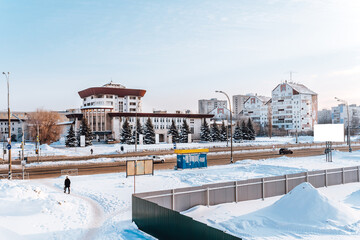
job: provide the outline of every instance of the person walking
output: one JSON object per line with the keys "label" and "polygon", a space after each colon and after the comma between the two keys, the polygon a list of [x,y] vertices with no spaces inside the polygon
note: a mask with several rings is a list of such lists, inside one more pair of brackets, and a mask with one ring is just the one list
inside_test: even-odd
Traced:
{"label": "person walking", "polygon": [[66,178],[64,182],[64,193],[66,193],[66,189],[68,189],[68,194],[70,194],[70,186],[71,182],[69,178],[68,177],[67,175]]}
{"label": "person walking", "polygon": [[93,154],[93,149],[91,147],[90,152],[92,156]]}

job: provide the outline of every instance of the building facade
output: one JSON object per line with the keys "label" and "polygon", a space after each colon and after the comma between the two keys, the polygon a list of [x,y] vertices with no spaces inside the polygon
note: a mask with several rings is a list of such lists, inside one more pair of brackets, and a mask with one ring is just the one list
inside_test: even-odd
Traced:
{"label": "building facade", "polygon": [[268,120],[269,112],[271,108],[271,99],[270,97],[260,96],[255,95],[255,96],[248,97],[244,104],[244,108],[243,112],[244,116],[247,116],[251,118],[253,122],[263,127],[267,125],[268,124]]}
{"label": "building facade", "polygon": [[110,82],[101,87],[94,87],[83,90],[78,93],[82,100],[83,104],[80,109],[82,114],[86,119],[94,135],[97,140],[104,140],[112,137],[111,123],[112,119],[109,117],[108,113],[112,112],[141,113],[142,110],[141,105],[141,99],[145,94],[147,90],[137,89],[129,89],[122,85]]}
{"label": "building facade", "polygon": [[305,86],[301,84],[293,83],[284,81],[285,82],[276,86],[272,93],[272,126],[278,128],[282,128],[286,130],[297,131],[312,131],[315,123],[317,122],[318,102],[317,94],[309,89]]}
{"label": "building facade", "polygon": [[[26,120],[27,122],[27,114],[24,112],[11,112],[11,116],[10,120],[11,126],[11,134],[16,140],[17,141],[21,141],[23,133],[23,127],[24,129],[24,134],[26,139],[28,138]],[[5,112],[0,112],[0,125],[1,141],[7,141],[8,135],[9,126],[8,125],[8,113],[7,111]]]}
{"label": "building facade", "polygon": [[[331,108],[331,120],[333,124],[337,124],[342,123],[346,126],[348,119],[347,106],[344,104],[339,104],[338,106],[334,107]],[[348,106],[349,112],[350,126],[357,127],[359,126],[360,118],[360,107],[355,104],[352,104]]]}
{"label": "building facade", "polygon": [[244,111],[245,106],[244,104],[247,99],[251,96],[253,96],[253,94],[247,94],[245,95],[235,95],[231,98],[233,98],[233,107],[232,105],[234,115],[244,114],[243,113],[243,109]]}
{"label": "building facade", "polygon": [[227,101],[225,100],[218,100],[217,98],[213,98],[209,100],[203,99],[198,101],[198,110],[199,114],[207,114],[209,113],[216,108],[219,107],[227,108]]}
{"label": "building facade", "polygon": [[213,115],[209,114],[198,114],[182,113],[178,111],[175,113],[168,113],[165,111],[155,111],[152,113],[143,113],[141,108],[142,104],[142,98],[145,94],[147,90],[137,89],[129,89],[119,84],[114,84],[112,82],[101,87],[93,87],[80,91],[78,95],[82,98],[83,102],[80,110],[73,109],[66,115],[75,126],[75,129],[79,129],[81,120],[85,118],[92,131],[95,136],[95,140],[101,141],[111,139],[120,140],[123,122],[127,119],[133,131],[136,127],[136,119],[138,119],[143,127],[149,118],[152,122],[156,136],[156,142],[171,142],[168,133],[173,120],[174,120],[179,131],[185,119],[191,131],[190,140],[196,140],[200,139],[200,132],[202,123],[204,120],[209,123]]}

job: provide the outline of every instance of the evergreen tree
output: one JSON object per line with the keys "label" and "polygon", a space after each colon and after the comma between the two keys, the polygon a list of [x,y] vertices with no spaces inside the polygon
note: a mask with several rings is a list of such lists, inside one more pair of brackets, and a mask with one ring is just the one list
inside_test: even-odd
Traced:
{"label": "evergreen tree", "polygon": [[200,132],[201,141],[211,141],[210,130],[208,125],[206,121],[206,119],[204,119],[204,122],[202,126],[201,127],[201,134]]}
{"label": "evergreen tree", "polygon": [[129,124],[127,119],[125,119],[125,120],[122,127],[121,136],[121,143],[123,143],[130,144],[132,139],[131,128]]}
{"label": "evergreen tree", "polygon": [[220,141],[220,131],[218,127],[218,126],[215,121],[214,122],[211,127],[211,138],[213,142],[215,142]]}
{"label": "evergreen tree", "polygon": [[243,140],[243,136],[242,131],[240,125],[240,124],[238,121],[237,124],[235,128],[233,137],[235,141],[239,141]]}
{"label": "evergreen tree", "polygon": [[255,130],[254,130],[252,122],[250,118],[248,119],[247,128],[248,132],[249,140],[255,140]]}
{"label": "evergreen tree", "polygon": [[244,141],[245,140],[251,140],[250,132],[245,122],[245,119],[243,122],[242,120],[241,129]]}
{"label": "evergreen tree", "polygon": [[189,142],[188,141],[188,134],[191,133],[188,125],[185,119],[184,118],[183,123],[181,129],[180,138],[180,142],[185,143]]}
{"label": "evergreen tree", "polygon": [[[137,119],[136,126],[137,124],[137,128],[135,128],[132,135],[132,139],[131,143],[134,144],[135,144],[135,139],[136,137],[137,141],[137,144],[139,144],[140,133],[141,134],[143,134],[143,129],[142,127],[139,119]],[[135,133],[137,132],[137,136],[135,137]]]}
{"label": "evergreen tree", "polygon": [[175,143],[179,142],[179,132],[177,128],[174,120],[172,120],[172,123],[168,132],[169,133],[167,134],[172,136],[172,142]]}
{"label": "evergreen tree", "polygon": [[220,131],[220,141],[227,141],[227,136],[228,138],[227,133],[227,126],[226,128],[225,124],[223,120]]}
{"label": "evergreen tree", "polygon": [[73,125],[71,125],[71,126],[66,137],[66,139],[65,143],[66,147],[74,147],[78,146],[77,140],[74,129],[73,130]]}
{"label": "evergreen tree", "polygon": [[80,146],[80,136],[85,136],[85,146],[89,146],[92,145],[93,135],[91,130],[87,123],[87,120],[84,118],[83,118],[81,123],[78,135],[78,143]]}
{"label": "evergreen tree", "polygon": [[155,133],[153,125],[150,119],[149,117],[145,125],[144,135],[145,134],[144,140],[145,144],[155,144]]}

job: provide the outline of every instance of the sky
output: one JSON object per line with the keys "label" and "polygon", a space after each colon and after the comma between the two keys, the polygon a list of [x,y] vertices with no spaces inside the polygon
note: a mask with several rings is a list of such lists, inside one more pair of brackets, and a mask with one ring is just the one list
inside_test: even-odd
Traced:
{"label": "sky", "polygon": [[[360,86],[360,0],[200,0],[196,1],[134,0],[109,0],[105,1],[81,0],[0,0],[0,71],[10,72],[10,106],[13,111],[31,111],[41,108],[51,110],[62,110],[80,107],[81,101],[78,91],[91,87],[101,86],[111,81],[124,85],[128,88],[145,89],[147,93],[143,99],[143,113],[155,110],[187,110],[198,111],[198,100],[213,98],[225,99],[224,95],[214,92],[219,89],[231,95],[254,93],[271,97],[271,91],[281,82],[289,79],[289,71],[293,72],[292,81],[303,84],[318,93],[319,109],[338,105],[334,97],[342,98],[352,104],[360,104],[359,92]],[[7,109],[7,89],[5,75],[0,75],[0,111]]]}

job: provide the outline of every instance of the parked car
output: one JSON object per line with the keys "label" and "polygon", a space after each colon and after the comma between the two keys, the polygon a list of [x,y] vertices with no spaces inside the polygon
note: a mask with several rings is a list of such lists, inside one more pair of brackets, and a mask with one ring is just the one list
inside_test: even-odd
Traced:
{"label": "parked car", "polygon": [[285,154],[293,154],[293,151],[287,148],[280,148],[279,153],[280,155]]}
{"label": "parked car", "polygon": [[154,163],[164,163],[165,162],[165,158],[160,156],[154,155],[149,155],[148,157],[152,159],[153,159]]}

